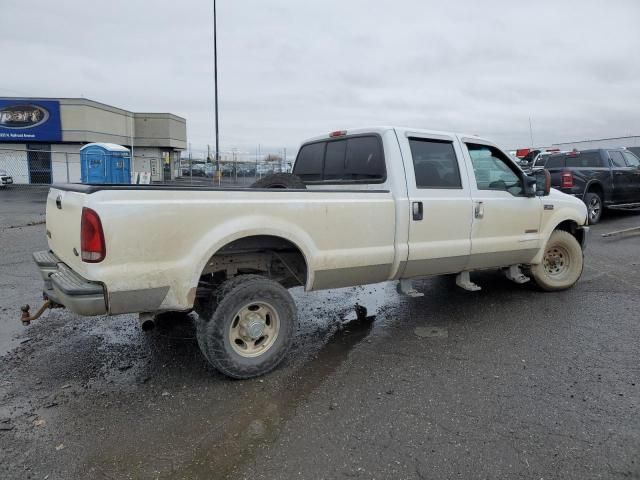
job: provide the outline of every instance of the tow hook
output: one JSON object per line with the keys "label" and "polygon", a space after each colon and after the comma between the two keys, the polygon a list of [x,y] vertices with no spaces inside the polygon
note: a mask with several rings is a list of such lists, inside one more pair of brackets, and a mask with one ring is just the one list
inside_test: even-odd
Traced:
{"label": "tow hook", "polygon": [[53,308],[53,303],[48,298],[34,315],[30,315],[29,310],[30,312],[30,307],[28,304],[21,307],[22,314],[21,317],[21,321],[24,326],[29,326],[30,322],[37,319],[49,308]]}

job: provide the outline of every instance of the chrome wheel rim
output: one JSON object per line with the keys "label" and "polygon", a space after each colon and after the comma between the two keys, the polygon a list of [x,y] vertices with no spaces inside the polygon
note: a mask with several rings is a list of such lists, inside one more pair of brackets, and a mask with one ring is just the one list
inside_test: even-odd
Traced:
{"label": "chrome wheel rim", "polygon": [[258,356],[263,354],[271,348],[277,338],[280,326],[280,320],[275,308],[271,305],[265,302],[257,301],[259,302],[252,302],[240,308],[234,316],[230,325],[228,335],[231,347],[238,355],[249,358]]}
{"label": "chrome wheel rim", "polygon": [[569,253],[563,246],[553,246],[546,250],[543,261],[545,271],[549,276],[558,277],[565,275],[568,271],[570,267],[570,258]]}
{"label": "chrome wheel rim", "polygon": [[590,220],[596,220],[599,216],[601,209],[600,201],[598,197],[593,197],[590,201],[588,207]]}

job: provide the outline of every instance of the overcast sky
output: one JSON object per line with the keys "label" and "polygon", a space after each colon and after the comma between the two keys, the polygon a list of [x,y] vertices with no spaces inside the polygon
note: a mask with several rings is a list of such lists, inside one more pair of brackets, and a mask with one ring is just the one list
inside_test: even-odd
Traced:
{"label": "overcast sky", "polygon": [[[640,0],[574,0],[538,1],[414,0],[218,0],[218,28],[221,150],[237,147],[252,152],[257,144],[295,149],[303,138],[347,127],[389,124],[474,133],[491,138],[507,148],[529,145],[529,117],[532,117],[534,144],[640,134]],[[3,65],[0,77],[0,96],[84,97],[134,111],[175,113],[187,118],[188,138],[195,145],[213,144],[213,71],[212,0],[63,0],[0,0],[0,35]]]}

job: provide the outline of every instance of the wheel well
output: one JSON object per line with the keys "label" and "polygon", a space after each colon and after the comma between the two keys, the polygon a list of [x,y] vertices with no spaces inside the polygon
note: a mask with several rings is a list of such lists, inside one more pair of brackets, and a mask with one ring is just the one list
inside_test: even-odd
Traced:
{"label": "wheel well", "polygon": [[578,242],[582,245],[583,238],[584,234],[584,230],[580,229],[578,224],[574,221],[570,220],[567,220],[560,223],[554,230],[562,230],[567,232],[574,236]]}
{"label": "wheel well", "polygon": [[588,186],[588,187],[586,192],[597,193],[602,201],[604,201],[604,190],[601,184],[597,183],[593,183]]}
{"label": "wheel well", "polygon": [[301,250],[292,242],[281,237],[265,235],[257,235],[234,240],[221,248],[208,260],[200,278],[200,283],[198,290],[204,289],[209,291],[227,279],[242,274],[259,274],[277,281],[287,288],[306,284],[308,271],[306,260]]}

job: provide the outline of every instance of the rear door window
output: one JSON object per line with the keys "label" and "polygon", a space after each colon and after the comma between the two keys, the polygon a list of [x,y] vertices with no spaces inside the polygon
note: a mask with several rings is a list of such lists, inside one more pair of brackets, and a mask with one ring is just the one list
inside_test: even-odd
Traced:
{"label": "rear door window", "polygon": [[344,183],[383,183],[386,179],[386,172],[382,144],[380,138],[376,136],[360,136],[337,140],[323,141],[305,145],[301,149],[297,158],[293,173],[299,176],[305,181],[309,182]]}
{"label": "rear door window", "polygon": [[621,152],[619,151],[609,151],[609,156],[614,167],[627,167],[627,165]]}
{"label": "rear door window", "polygon": [[429,139],[411,138],[409,140],[414,168],[416,184],[416,188],[433,188],[456,189],[462,188],[458,162],[452,142]]}

